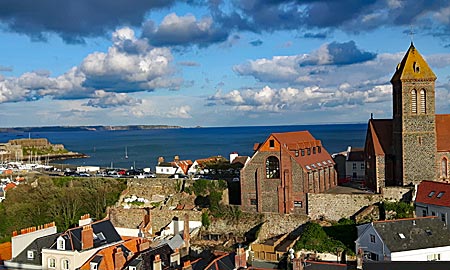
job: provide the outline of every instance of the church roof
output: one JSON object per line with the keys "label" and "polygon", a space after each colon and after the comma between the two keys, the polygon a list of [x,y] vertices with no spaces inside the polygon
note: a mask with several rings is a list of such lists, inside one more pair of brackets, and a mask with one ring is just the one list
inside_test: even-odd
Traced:
{"label": "church roof", "polygon": [[392,119],[370,119],[369,124],[368,133],[370,133],[372,138],[375,154],[376,155],[384,155],[390,152],[392,141]]}
{"label": "church roof", "polygon": [[402,80],[436,80],[436,76],[421,55],[414,46],[412,42],[411,45],[402,60],[398,65],[396,71],[391,80],[391,82]]}
{"label": "church roof", "polygon": [[442,152],[450,152],[450,114],[441,114],[439,115],[435,115],[436,133],[436,135],[437,151]]}

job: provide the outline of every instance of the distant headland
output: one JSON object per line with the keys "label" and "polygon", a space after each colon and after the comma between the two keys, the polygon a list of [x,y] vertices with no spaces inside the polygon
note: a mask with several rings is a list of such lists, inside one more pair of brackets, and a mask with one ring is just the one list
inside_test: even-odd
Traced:
{"label": "distant headland", "polygon": [[0,132],[44,132],[67,131],[110,131],[119,130],[123,131],[132,130],[137,130],[160,129],[176,129],[183,128],[179,126],[163,125],[135,125],[113,126],[105,126],[99,125],[97,126],[53,126],[31,127],[10,127],[0,128]]}

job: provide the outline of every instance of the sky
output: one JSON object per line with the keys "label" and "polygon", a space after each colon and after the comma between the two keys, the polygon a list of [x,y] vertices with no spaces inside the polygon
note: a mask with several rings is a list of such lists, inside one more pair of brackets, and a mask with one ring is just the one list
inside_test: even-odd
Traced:
{"label": "sky", "polygon": [[201,0],[76,0],[1,0],[0,7],[0,127],[75,125],[177,125],[185,127],[324,124],[337,123],[366,123],[372,112],[375,118],[392,118],[392,89],[389,81],[412,41],[438,77],[436,84],[436,113],[450,113],[450,1],[445,0],[247,0],[243,1]]}

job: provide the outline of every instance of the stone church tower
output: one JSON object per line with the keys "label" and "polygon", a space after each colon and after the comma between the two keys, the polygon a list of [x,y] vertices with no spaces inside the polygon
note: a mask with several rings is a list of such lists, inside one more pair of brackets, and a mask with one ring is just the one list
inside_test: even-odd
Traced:
{"label": "stone church tower", "polygon": [[436,76],[412,43],[398,67],[391,80],[393,87],[392,155],[394,171],[393,176],[394,185],[407,185],[411,183],[416,184],[425,179],[433,180],[437,178],[436,157],[437,148],[436,141],[435,106],[435,84]]}

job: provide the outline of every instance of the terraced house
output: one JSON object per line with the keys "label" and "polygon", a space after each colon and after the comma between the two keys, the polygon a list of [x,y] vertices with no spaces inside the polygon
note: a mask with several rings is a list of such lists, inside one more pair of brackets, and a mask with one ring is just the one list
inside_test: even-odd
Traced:
{"label": "terraced house", "polygon": [[419,183],[423,180],[444,181],[449,181],[448,161],[450,157],[450,114],[435,114],[435,75],[427,63],[412,43],[407,52],[397,67],[391,81],[393,88],[393,119],[369,119],[365,145],[366,185],[379,193],[384,186],[402,186]]}
{"label": "terraced house", "polygon": [[297,131],[299,132],[273,133],[263,143],[254,145],[255,153],[241,171],[241,203],[243,211],[256,212],[300,213],[306,213],[306,194],[323,192],[337,185],[337,174],[334,167],[335,163],[330,155],[322,145],[320,140],[316,140],[308,131]]}

